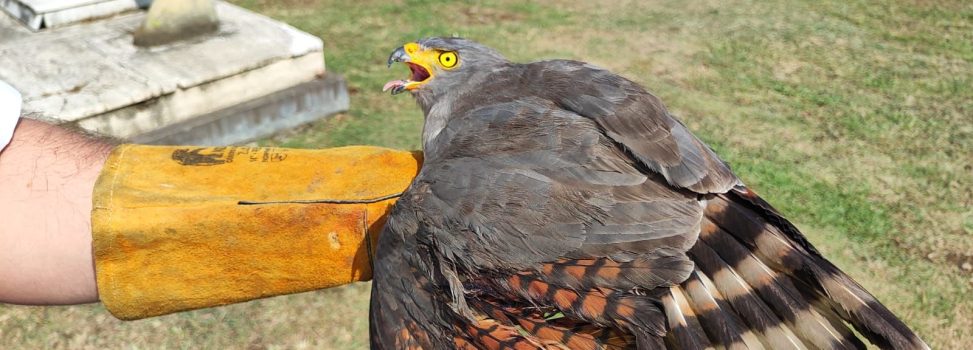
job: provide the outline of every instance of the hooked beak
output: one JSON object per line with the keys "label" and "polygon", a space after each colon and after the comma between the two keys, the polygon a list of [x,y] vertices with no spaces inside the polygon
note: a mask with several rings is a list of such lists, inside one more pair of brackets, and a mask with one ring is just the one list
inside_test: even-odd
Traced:
{"label": "hooked beak", "polygon": [[387,62],[387,66],[391,67],[393,63],[399,62],[407,65],[411,72],[410,78],[406,80],[396,80],[390,81],[384,85],[383,91],[391,91],[392,96],[398,94],[407,90],[411,91],[419,88],[427,82],[432,76],[432,70],[427,62],[430,58],[429,53],[421,48],[419,44],[415,43],[409,43],[394,50],[390,55]]}
{"label": "hooked beak", "polygon": [[393,63],[400,62],[406,62],[410,61],[410,57],[406,52],[404,46],[402,46],[393,51],[389,57],[387,63],[387,67],[390,68]]}

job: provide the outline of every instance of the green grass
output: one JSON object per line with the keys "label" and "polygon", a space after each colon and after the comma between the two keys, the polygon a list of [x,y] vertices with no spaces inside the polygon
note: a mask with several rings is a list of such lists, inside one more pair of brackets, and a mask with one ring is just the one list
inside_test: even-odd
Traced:
{"label": "green grass", "polygon": [[[528,4],[517,1],[277,1],[241,0],[237,3],[324,38],[328,71],[344,74],[353,92],[350,112],[265,142],[292,147],[326,147],[350,144],[370,144],[401,148],[418,148],[422,114],[408,96],[389,96],[379,91],[385,81],[406,76],[405,69],[385,69],[386,54],[403,43],[423,36],[457,34],[481,41],[520,61],[554,58],[580,59],[604,66],[644,84],[658,95],[699,135],[728,160],[743,179],[800,226],[814,244],[916,329],[935,348],[961,348],[973,342],[973,300],[969,299],[973,274],[961,266],[973,260],[973,5],[963,1],[907,1],[881,4],[859,0],[796,1],[663,1],[654,3],[602,1],[580,3],[563,1]],[[18,344],[24,347],[231,348],[366,348],[367,283],[354,286],[128,323],[111,319],[100,307],[28,308],[0,306],[0,344]]]}

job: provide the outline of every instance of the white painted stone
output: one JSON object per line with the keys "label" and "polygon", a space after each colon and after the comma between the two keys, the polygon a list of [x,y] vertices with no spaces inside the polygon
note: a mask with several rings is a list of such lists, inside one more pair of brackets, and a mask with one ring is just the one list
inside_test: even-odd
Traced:
{"label": "white painted stone", "polygon": [[129,106],[78,121],[78,125],[85,129],[122,138],[127,138],[169,125],[184,121],[199,115],[215,112],[294,85],[298,83],[312,80],[318,75],[308,74],[307,67],[323,60],[323,55],[319,52],[301,56],[295,59],[278,61],[263,67],[194,86],[177,89],[174,93],[161,96],[145,103]]}
{"label": "white painted stone", "polygon": [[[19,19],[34,31],[47,28],[56,28],[93,19],[107,17],[138,9],[140,1],[134,0],[0,0],[0,7],[14,17]],[[146,0],[145,3],[151,2]]]}
{"label": "white painted stone", "polygon": [[57,123],[73,122],[87,129],[125,138],[232,106],[312,80],[324,74],[323,46],[320,39],[268,18],[219,1],[216,7],[222,24],[217,34],[170,45],[144,49],[133,46],[131,34],[144,18],[144,13],[130,14],[76,26],[25,34],[7,26],[18,23],[0,18],[0,34],[12,33],[0,40],[0,77],[22,92],[24,99],[24,111]]}
{"label": "white painted stone", "polygon": [[[9,15],[0,9],[0,44],[1,44],[7,41],[11,41],[32,33],[30,29],[18,21],[15,14],[10,13]],[[5,9],[6,1],[10,0],[0,0],[0,7]]]}
{"label": "white painted stone", "polygon": [[[15,0],[39,12],[48,12],[72,8],[78,7],[82,7],[96,4],[106,2],[106,0]],[[134,3],[136,1],[130,0]]]}
{"label": "white painted stone", "polygon": [[109,17],[115,15],[126,12],[138,10],[138,4],[132,0],[107,0],[94,3],[81,7],[68,8],[50,12],[43,15],[42,28],[57,28],[99,18]]}

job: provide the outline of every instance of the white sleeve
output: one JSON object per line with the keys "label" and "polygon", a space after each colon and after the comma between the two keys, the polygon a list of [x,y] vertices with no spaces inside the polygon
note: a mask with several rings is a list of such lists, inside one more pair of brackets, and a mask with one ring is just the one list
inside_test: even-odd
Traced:
{"label": "white sleeve", "polygon": [[18,91],[0,79],[0,152],[4,149],[11,139],[14,129],[20,117],[21,111],[21,96]]}

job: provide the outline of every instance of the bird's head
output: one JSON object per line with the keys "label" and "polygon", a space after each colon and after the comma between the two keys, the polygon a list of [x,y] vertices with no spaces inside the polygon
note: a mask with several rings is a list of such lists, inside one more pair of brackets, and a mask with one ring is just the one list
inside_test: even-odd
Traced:
{"label": "bird's head", "polygon": [[444,38],[434,37],[408,43],[394,50],[389,57],[387,62],[389,67],[398,62],[407,65],[411,73],[408,79],[391,81],[385,84],[382,91],[390,91],[394,95],[402,92],[409,91],[415,96],[421,94],[437,95],[455,88],[460,88],[479,72],[488,72],[497,66],[508,62],[504,57],[492,49],[470,40],[459,38]]}

